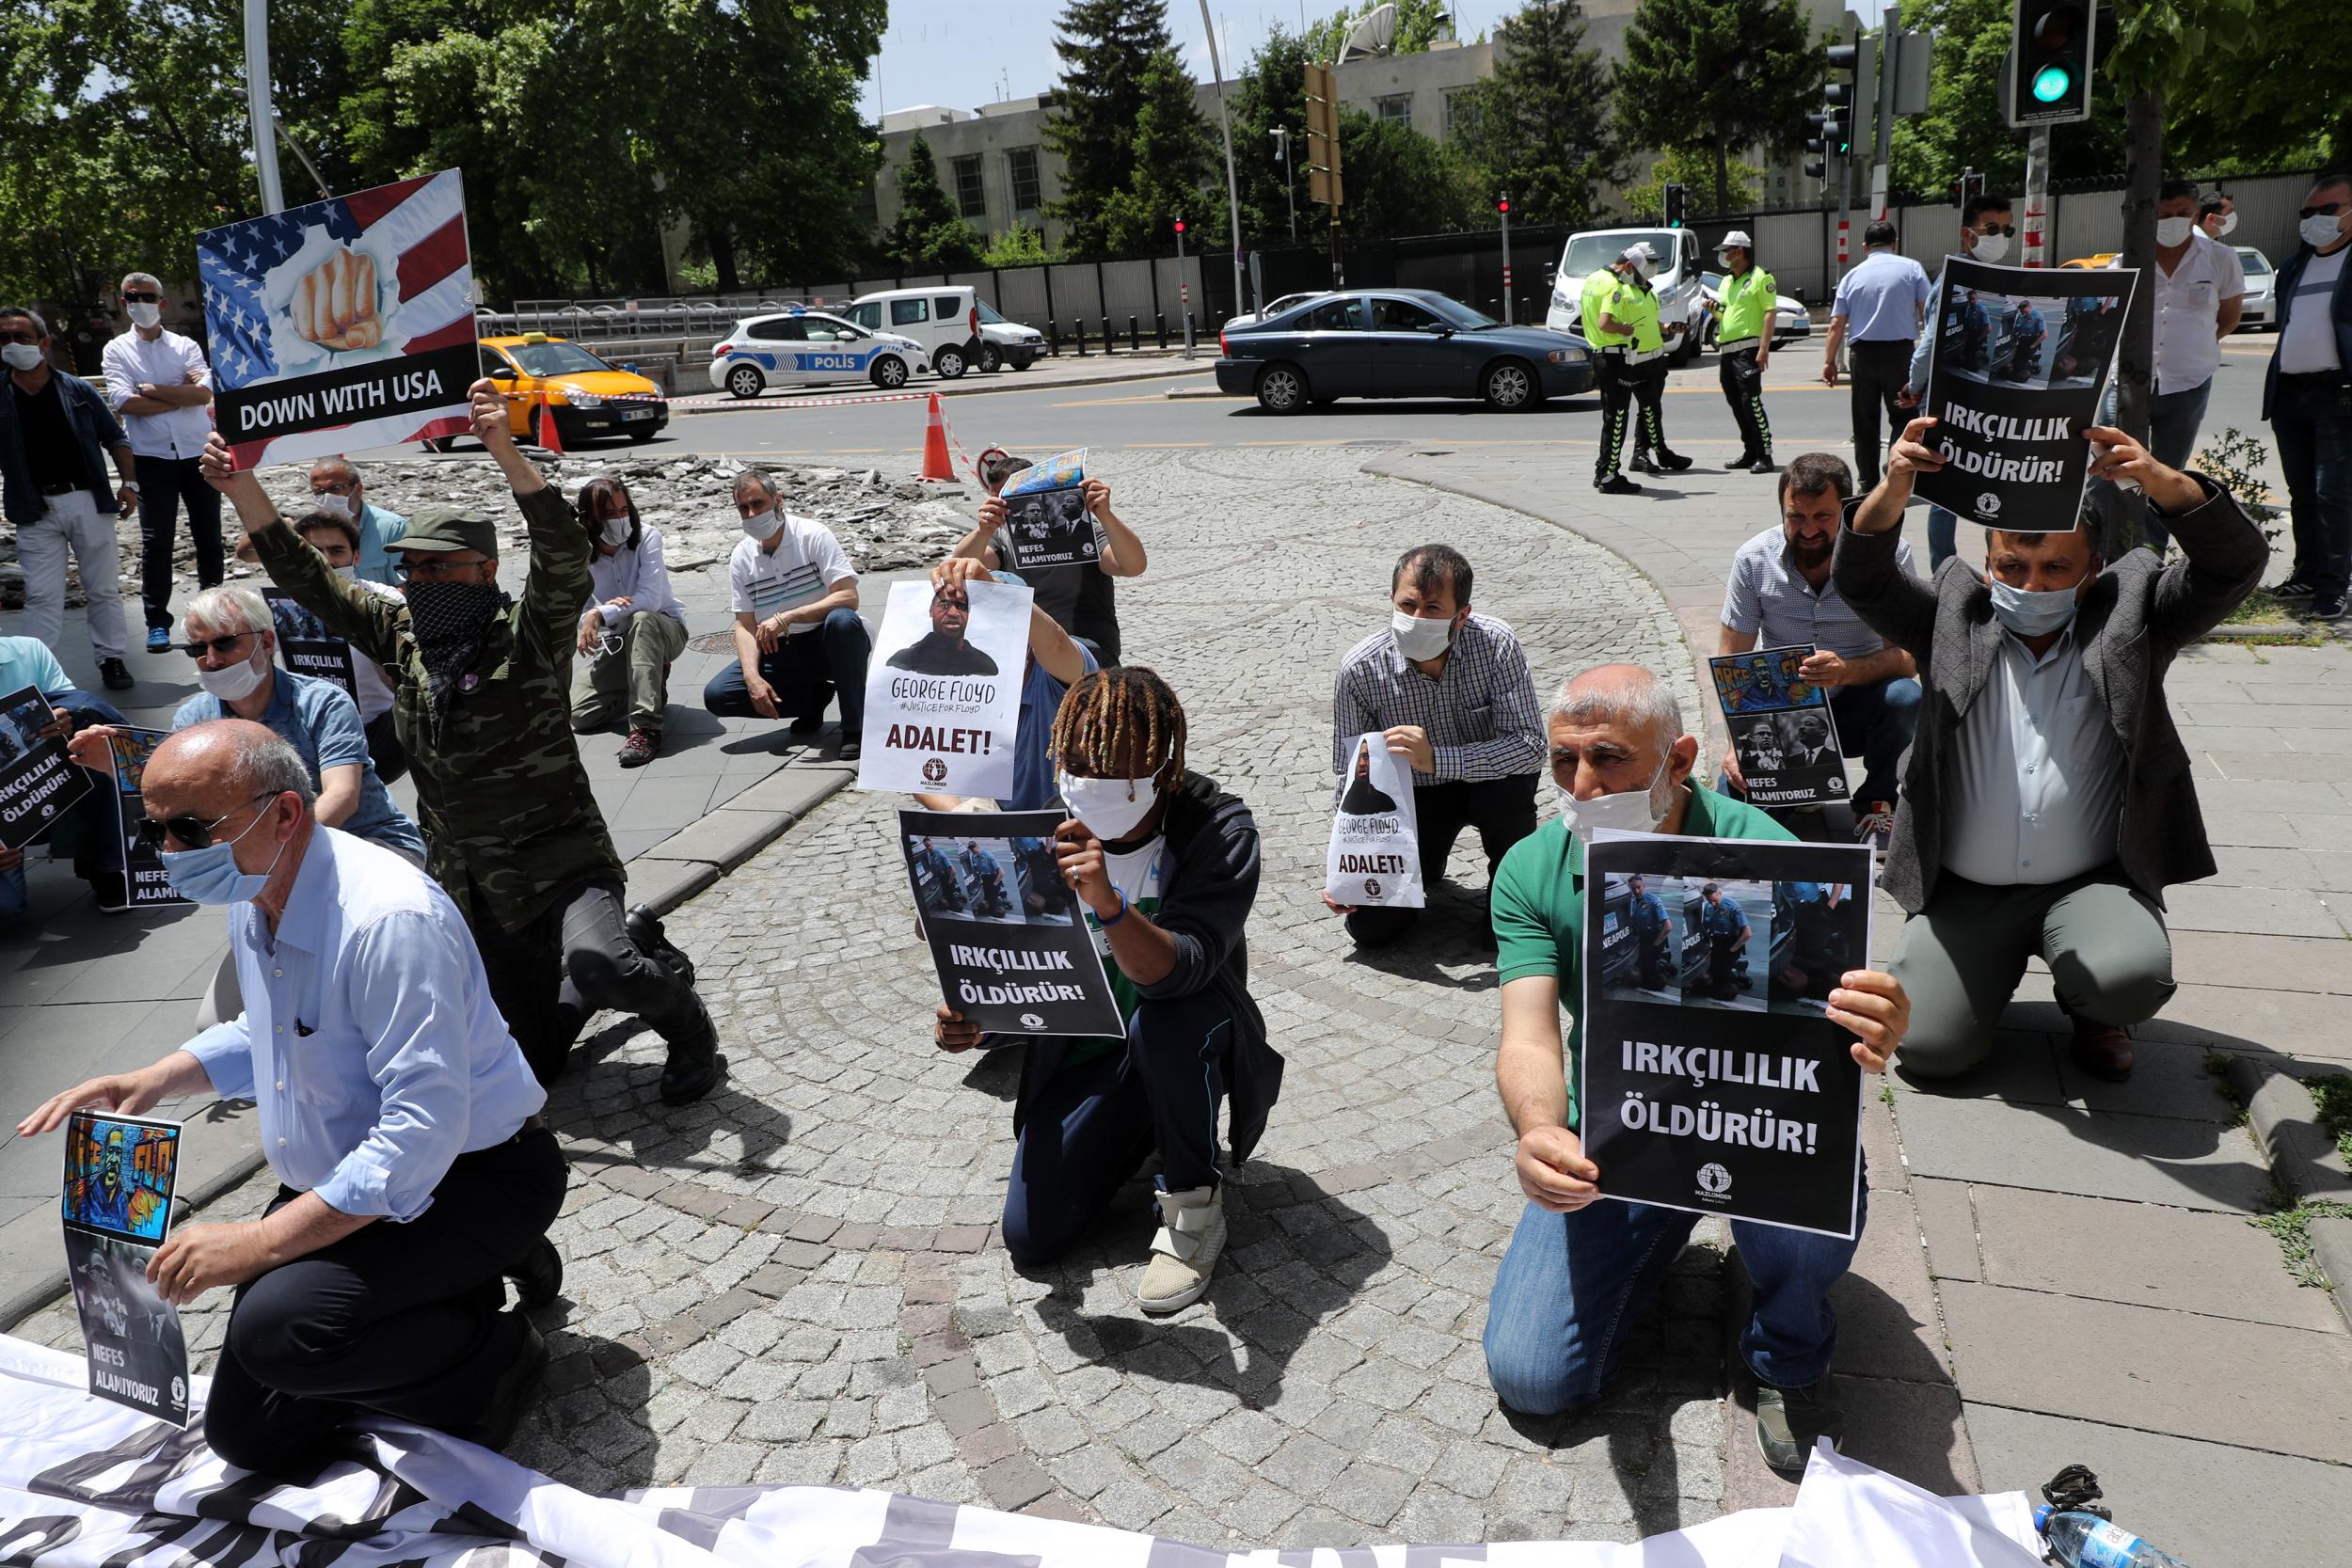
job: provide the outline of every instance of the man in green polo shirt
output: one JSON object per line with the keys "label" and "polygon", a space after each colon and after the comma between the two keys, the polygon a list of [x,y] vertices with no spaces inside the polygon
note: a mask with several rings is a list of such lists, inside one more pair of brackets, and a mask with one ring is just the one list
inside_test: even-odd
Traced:
{"label": "man in green polo shirt", "polygon": [[1716,256],[1725,274],[1717,300],[1707,307],[1718,319],[1719,379],[1742,439],[1742,452],[1726,467],[1761,473],[1773,471],[1770,427],[1761,398],[1762,376],[1770,358],[1776,318],[1776,279],[1754,261],[1752,238],[1745,230],[1733,230],[1719,244]]}
{"label": "man in green polo shirt", "polygon": [[[1494,1285],[1484,1341],[1491,1384],[1506,1408],[1534,1416],[1562,1413],[1599,1398],[1623,1345],[1616,1332],[1654,1291],[1699,1217],[1691,1212],[1627,1202],[1605,1202],[1605,1174],[1582,1153],[1574,1089],[1582,1019],[1572,1019],[1564,1058],[1559,1020],[1564,999],[1579,1006],[1585,840],[1600,829],[1711,838],[1789,840],[1792,835],[1761,811],[1699,787],[1692,776],[1699,741],[1685,733],[1677,703],[1655,674],[1635,665],[1607,665],[1582,673],[1563,686],[1548,715],[1550,764],[1562,813],[1511,849],[1495,875],[1491,900],[1503,1017],[1497,1077],[1505,1110],[1519,1137],[1515,1165],[1528,1201]],[[1757,1380],[1757,1444],[1775,1470],[1801,1472],[1820,1435],[1843,1445],[1843,1412],[1829,1372],[1836,1327],[1826,1295],[1850,1266],[1856,1242],[1735,1220],[1732,1233],[1755,1285],[1755,1308],[1740,1349]],[[1906,1029],[1910,1006],[1899,983],[1881,972],[1853,969],[1828,996],[1828,1017],[1855,1033],[1854,1060],[1867,1071],[1882,1072]]]}

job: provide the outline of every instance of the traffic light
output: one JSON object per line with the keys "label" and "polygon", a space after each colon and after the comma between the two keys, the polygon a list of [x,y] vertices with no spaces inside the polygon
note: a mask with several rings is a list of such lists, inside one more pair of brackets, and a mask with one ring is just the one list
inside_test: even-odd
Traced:
{"label": "traffic light", "polygon": [[2090,118],[2095,22],[2090,0],[2015,0],[2013,40],[2004,95],[2008,122],[2012,126],[2074,122]]}
{"label": "traffic light", "polygon": [[1511,203],[1507,192],[1498,198],[1497,204],[1497,210],[1498,214],[1507,217],[1511,210]]}
{"label": "traffic light", "polygon": [[1826,52],[1830,77],[1824,91],[1829,154],[1841,159],[1851,157],[1852,129],[1855,109],[1863,101],[1862,79],[1869,64],[1859,46],[1851,44],[1830,45]]}
{"label": "traffic light", "polygon": [[1180,235],[1185,233],[1187,228],[1185,220],[1181,217],[1174,219],[1174,231]]}
{"label": "traffic light", "polygon": [[1679,229],[1686,226],[1687,209],[1687,189],[1682,183],[1669,182],[1662,186],[1663,221],[1668,229]]}
{"label": "traffic light", "polygon": [[1337,209],[1343,201],[1339,130],[1339,110],[1331,66],[1309,62],[1305,68],[1305,89],[1311,200]]}

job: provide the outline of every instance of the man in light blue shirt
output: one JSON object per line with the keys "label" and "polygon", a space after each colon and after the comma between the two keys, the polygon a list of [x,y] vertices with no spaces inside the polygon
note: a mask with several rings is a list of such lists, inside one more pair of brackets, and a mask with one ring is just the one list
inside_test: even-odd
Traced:
{"label": "man in light blue shirt", "polygon": [[1853,432],[1861,488],[1867,494],[1880,480],[1883,442],[1903,428],[1897,403],[1904,390],[1911,356],[1932,296],[1932,283],[1920,264],[1896,253],[1896,226],[1881,219],[1865,230],[1866,257],[1837,285],[1825,351],[1824,383],[1836,385],[1839,346],[1850,343]]}
{"label": "man in light blue shirt", "polygon": [[282,1185],[261,1220],[179,1227],[152,1259],[147,1275],[167,1299],[183,1304],[217,1286],[237,1291],[204,1415],[206,1442],[228,1463],[285,1479],[314,1473],[334,1430],[363,1415],[389,1415],[498,1447],[507,1441],[548,1357],[544,1341],[521,1312],[505,1313],[502,1276],[517,1278],[525,1309],[547,1306],[561,1284],[561,1263],[545,1236],[565,1193],[563,1156],[537,1114],[546,1098],[492,1003],[483,965],[463,919],[434,879],[398,856],[316,822],[308,769],[292,747],[260,724],[235,719],[195,725],[159,745],[144,770],[143,802],[176,892],[225,909],[246,1008],[147,1069],[91,1079],[49,1100],[18,1126],[20,1136],[50,1131],[79,1108],[140,1113],[168,1098],[206,1092],[257,1102],[262,1153]]}

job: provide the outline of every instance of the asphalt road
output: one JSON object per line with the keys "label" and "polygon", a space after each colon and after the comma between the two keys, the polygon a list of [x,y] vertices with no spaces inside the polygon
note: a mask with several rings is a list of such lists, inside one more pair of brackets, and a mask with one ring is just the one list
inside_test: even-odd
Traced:
{"label": "asphalt road", "polygon": [[[1032,455],[1076,446],[1113,451],[1315,446],[1368,441],[1441,445],[1449,449],[1559,447],[1574,476],[1589,477],[1599,407],[1597,396],[1554,401],[1536,412],[1502,416],[1470,401],[1343,402],[1284,417],[1266,414],[1248,400],[1168,395],[1173,391],[1215,387],[1205,358],[1199,373],[1091,387],[1033,387],[957,396],[942,404],[953,435],[967,453],[993,444]],[[856,392],[797,404],[773,397],[747,406],[675,414],[663,435],[640,448],[615,441],[581,450],[600,453],[694,451],[801,460],[844,459],[885,467],[920,458],[926,414],[922,401],[856,401]],[[1819,379],[1821,339],[1817,337],[1785,345],[1768,368],[1765,391],[1778,458],[1824,448],[1851,456],[1851,404],[1848,387],[1825,388]],[[1739,451],[1739,437],[1717,381],[1714,357],[1708,356],[1670,378],[1664,407],[1668,442],[1704,464],[1722,464]],[[2258,418],[2263,371],[2276,339],[2269,334],[2240,334],[2226,344],[2202,436],[2209,443],[2231,424],[2269,443]],[[451,461],[480,461],[469,446],[451,455]],[[415,448],[374,453],[415,457]]]}

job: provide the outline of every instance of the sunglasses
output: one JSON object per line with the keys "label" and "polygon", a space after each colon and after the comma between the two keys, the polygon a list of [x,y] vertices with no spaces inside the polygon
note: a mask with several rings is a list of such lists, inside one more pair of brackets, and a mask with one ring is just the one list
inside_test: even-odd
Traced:
{"label": "sunglasses", "polygon": [[247,632],[174,645],[191,658],[200,658],[208,650],[217,657],[227,658],[234,655],[239,644],[257,634]]}
{"label": "sunglasses", "polygon": [[148,292],[127,293],[121,295],[126,302],[136,303],[160,303],[163,297],[160,293]]}
{"label": "sunglasses", "polygon": [[466,580],[464,576],[490,563],[486,559],[469,562],[453,562],[437,559],[412,562],[405,556],[395,562],[392,569],[397,581],[405,583],[414,580],[431,581]]}
{"label": "sunglasses", "polygon": [[208,847],[213,842],[212,833],[219,825],[262,800],[274,799],[278,792],[269,791],[257,794],[239,806],[209,821],[191,815],[179,815],[163,818],[142,817],[136,829],[136,843],[144,849],[161,852],[167,836],[194,850]]}
{"label": "sunglasses", "polygon": [[2302,208],[2298,211],[2298,220],[2307,220],[2314,216],[2328,215],[2336,215],[2342,212],[2345,204],[2342,202],[2328,202]]}
{"label": "sunglasses", "polygon": [[1982,229],[1976,230],[1981,237],[1990,237],[1996,234],[2006,237],[2013,237],[2016,231],[2013,225],[2003,225],[1991,229]]}

